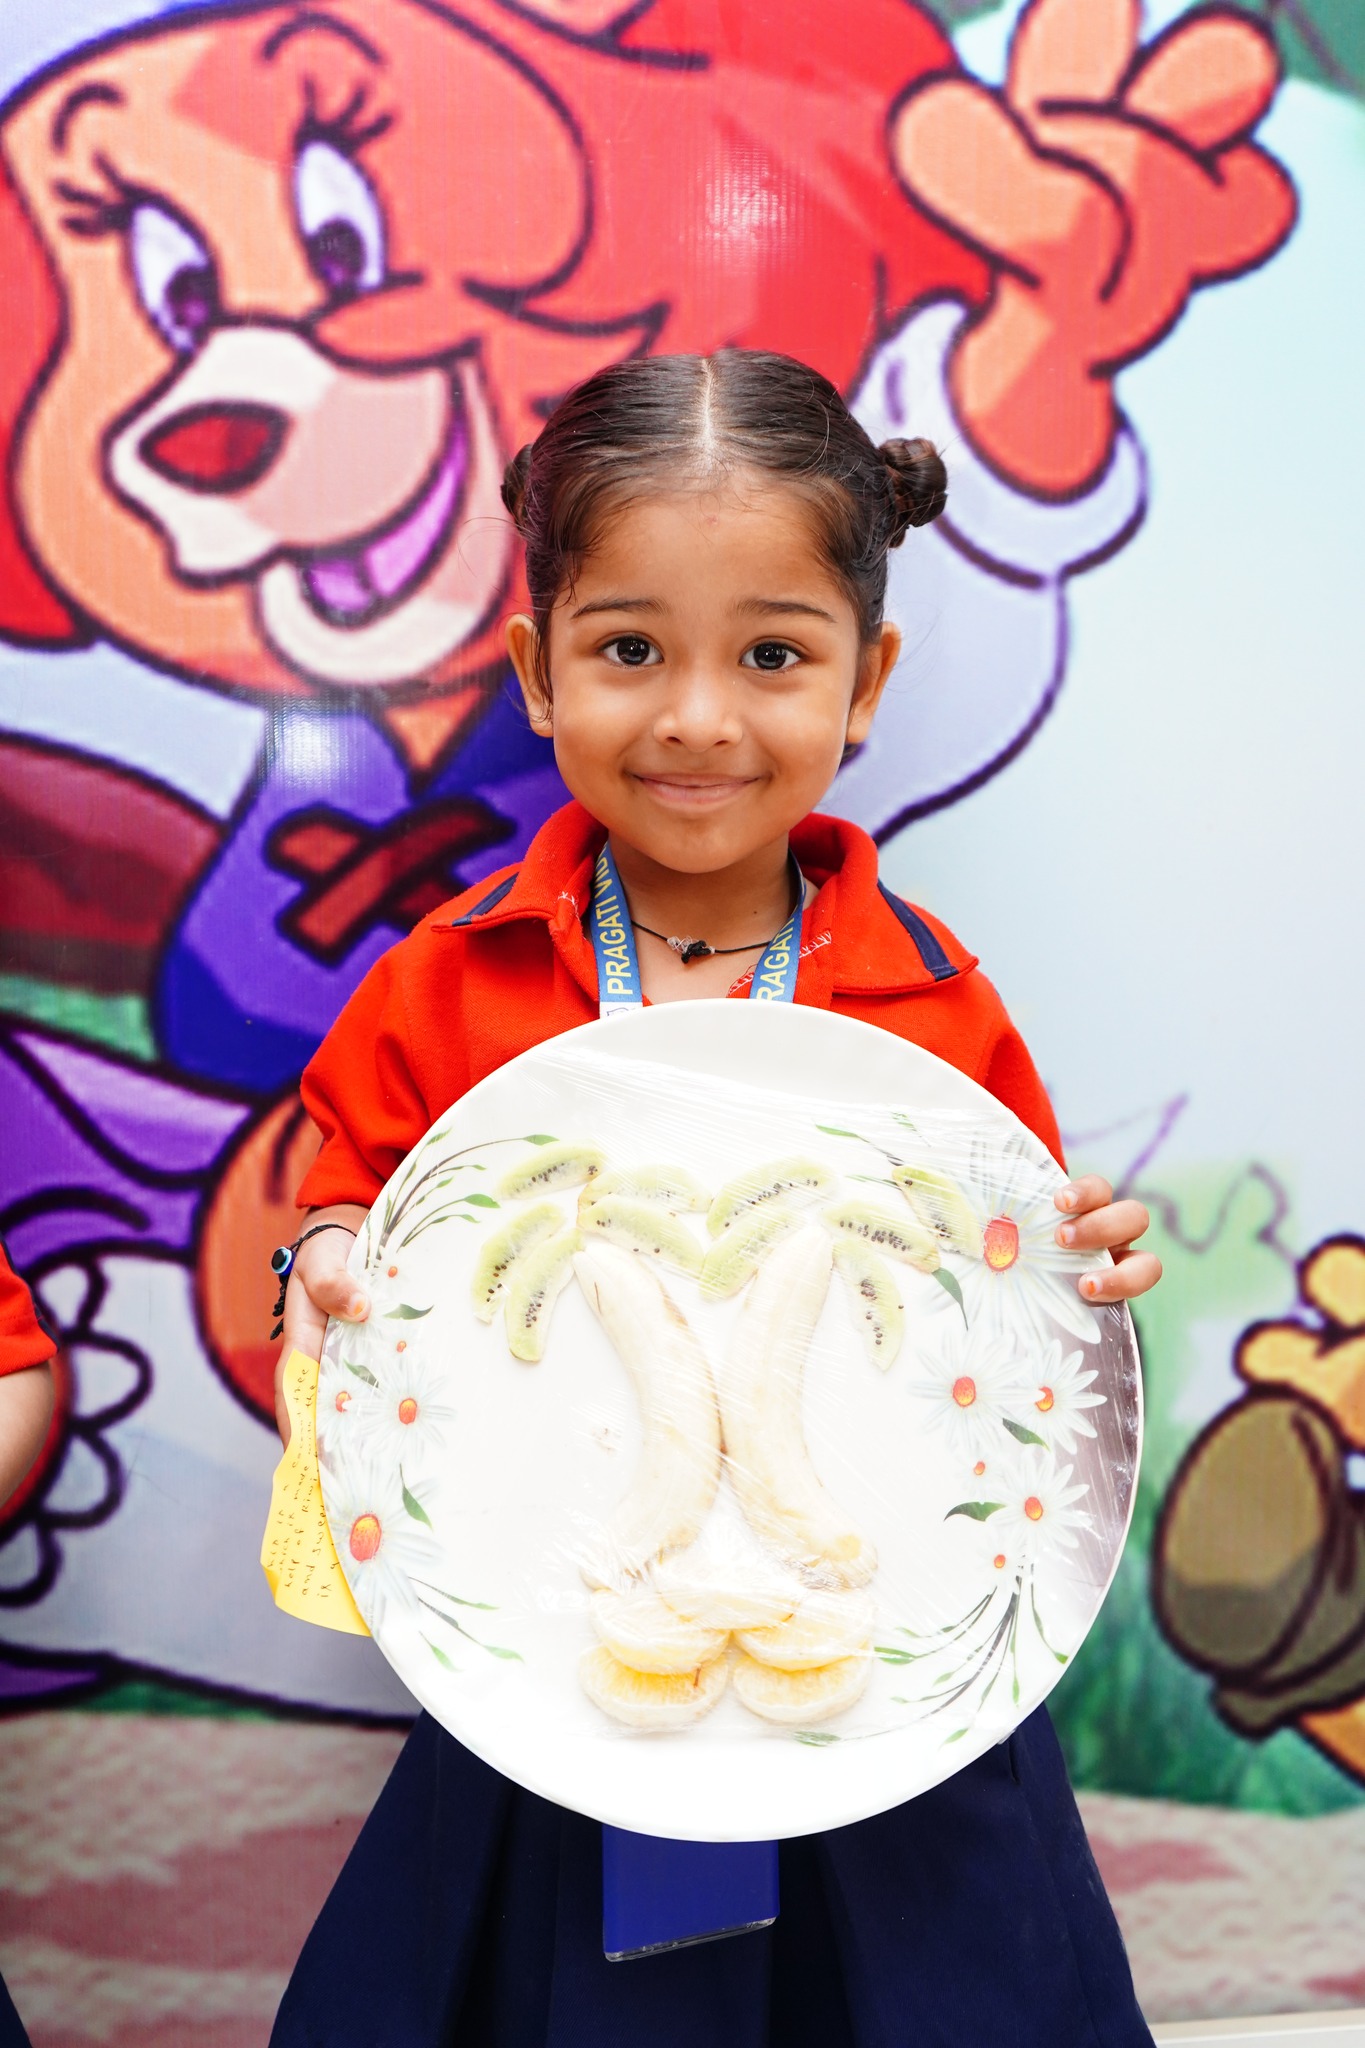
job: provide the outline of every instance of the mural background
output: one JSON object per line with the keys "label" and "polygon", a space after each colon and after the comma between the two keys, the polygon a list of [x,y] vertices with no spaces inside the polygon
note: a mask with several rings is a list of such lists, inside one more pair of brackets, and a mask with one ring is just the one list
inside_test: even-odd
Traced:
{"label": "mural background", "polygon": [[[898,596],[910,633],[885,750],[844,782],[844,806],[874,827],[931,807],[886,842],[886,879],[962,931],[1000,984],[1052,1088],[1074,1159],[1123,1180],[1152,1205],[1169,1278],[1141,1316],[1150,1420],[1141,1506],[1124,1569],[1089,1646],[1054,1698],[1056,1715],[1154,2019],[1365,2004],[1357,1928],[1365,1894],[1365,1757],[1353,1660],[1365,1635],[1365,1402],[1351,1334],[1365,1319],[1351,1245],[1306,1306],[1298,1268],[1317,1245],[1365,1231],[1357,1065],[1362,855],[1360,649],[1365,639],[1355,503],[1365,444],[1358,361],[1365,288],[1365,33],[1349,0],[1264,6],[1288,72],[1258,137],[1292,176],[1299,209],[1289,238],[1259,267],[1206,293],[1118,379],[1132,429],[1096,488],[1058,501],[1091,536],[1035,543],[1026,512],[1004,511],[1000,560],[1051,565],[1032,595],[941,544],[906,554]],[[73,652],[0,645],[0,851],[5,857],[1,1228],[66,1335],[67,1417],[38,1483],[0,1525],[0,1667],[9,1716],[0,1732],[0,1962],[37,2043],[230,2048],[262,2043],[289,1963],[394,1754],[405,1703],[367,1644],[328,1640],[271,1612],[254,1561],[274,1453],[252,1402],[266,1364],[265,1299],[229,1313],[259,1247],[211,1230],[231,1169],[251,1175],[262,1245],[276,1241],[294,1161],[285,1034],[320,1029],[358,970],[456,866],[467,879],[509,857],[457,808],[471,788],[519,830],[553,801],[551,782],[514,736],[454,774],[424,858],[383,865],[386,831],[433,791],[398,768],[362,703],[325,718],[236,681],[228,693],[197,687],[195,648],[151,648],[84,599],[92,645]],[[1175,1523],[1172,1484],[1207,1426],[1248,1411],[1249,1328],[1295,1320],[1308,1335],[1269,1359],[1317,1421],[1323,1513],[1257,1549],[1280,1445],[1223,1473]],[[362,822],[380,839],[367,902],[384,913],[339,960],[311,955],[292,1017],[271,932],[318,871],[355,876],[335,835]],[[1265,1641],[1201,1611],[1201,1653],[1285,1724],[1249,1741],[1215,1711],[1186,1602],[1180,1655],[1158,1621],[1151,1591],[1161,1529],[1179,1529],[1170,1581],[1251,1588]],[[10,9],[0,39],[0,91],[148,10],[90,3]],[[998,82],[1019,9],[938,8],[969,74]],[[256,848],[278,807],[326,809],[293,864],[213,865],[217,847]],[[184,961],[221,961],[235,997],[219,1008],[165,979],[171,928]],[[868,423],[892,409],[896,334],[859,372]],[[229,1017],[276,1031],[277,1065],[203,1020]],[[948,253],[929,283],[980,295],[975,256]],[[743,226],[751,244],[781,224],[750,191]],[[1344,1594],[1323,1620],[1327,1525]],[[977,480],[964,496],[980,535],[999,511]],[[961,423],[925,421],[967,474]],[[921,344],[899,359],[929,409]],[[615,308],[624,318],[643,298],[627,266]],[[559,331],[558,341],[619,353],[627,343]],[[599,22],[566,1],[559,17],[591,37]],[[757,44],[783,13],[750,7]],[[1148,37],[1186,10],[1148,7]],[[996,704],[979,679],[1018,676]]]}

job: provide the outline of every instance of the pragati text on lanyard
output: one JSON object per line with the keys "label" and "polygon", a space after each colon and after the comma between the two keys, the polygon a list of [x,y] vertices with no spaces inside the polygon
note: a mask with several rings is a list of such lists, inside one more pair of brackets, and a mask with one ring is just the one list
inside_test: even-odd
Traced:
{"label": "pragati text on lanyard", "polygon": [[[604,1017],[641,1007],[644,1000],[637,950],[627,902],[608,842],[598,856],[592,885],[591,926],[597,966],[600,1016]],[[778,1003],[794,1001],[800,949],[804,888],[794,855],[791,862],[797,897],[795,908],[781,930],[770,940],[755,969],[748,999]]]}

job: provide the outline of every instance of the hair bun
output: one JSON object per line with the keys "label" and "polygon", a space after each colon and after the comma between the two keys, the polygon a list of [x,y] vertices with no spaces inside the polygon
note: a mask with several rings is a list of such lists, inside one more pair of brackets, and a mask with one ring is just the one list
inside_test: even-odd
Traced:
{"label": "hair bun", "polygon": [[878,451],[884,461],[895,510],[887,545],[891,547],[899,546],[908,528],[921,526],[938,518],[945,508],[947,495],[947,472],[939,452],[932,442],[925,438],[897,439],[885,441]]}
{"label": "hair bun", "polygon": [[505,467],[501,488],[502,502],[520,530],[531,469],[532,444],[527,443]]}

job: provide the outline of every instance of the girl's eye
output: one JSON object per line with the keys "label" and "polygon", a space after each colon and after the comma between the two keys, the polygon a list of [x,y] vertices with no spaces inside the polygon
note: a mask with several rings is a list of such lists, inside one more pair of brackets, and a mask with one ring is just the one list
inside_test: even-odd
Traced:
{"label": "girl's eye", "polygon": [[332,143],[315,139],[302,146],[294,165],[294,202],[297,221],[310,266],[330,297],[343,300],[382,284],[386,271],[386,241],[384,217],[377,194],[358,164]]}
{"label": "girl's eye", "polygon": [[622,635],[608,642],[603,650],[606,659],[613,664],[632,668],[658,664],[663,659],[658,649],[641,635]]}
{"label": "girl's eye", "polygon": [[780,672],[794,665],[800,658],[796,650],[784,643],[767,641],[758,643],[742,657],[741,664],[772,673]]}
{"label": "girl's eye", "polygon": [[220,311],[216,266],[204,241],[167,208],[147,200],[135,205],[128,220],[128,258],[136,290],[145,312],[171,347],[181,354],[191,354],[203,344]]}

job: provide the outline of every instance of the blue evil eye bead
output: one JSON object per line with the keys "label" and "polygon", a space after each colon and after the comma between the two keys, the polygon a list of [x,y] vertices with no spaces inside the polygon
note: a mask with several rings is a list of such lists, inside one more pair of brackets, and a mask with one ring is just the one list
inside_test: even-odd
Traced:
{"label": "blue evil eye bead", "polygon": [[275,1276],[282,1278],[288,1274],[294,1262],[294,1248],[290,1246],[280,1246],[271,1254],[270,1267]]}

